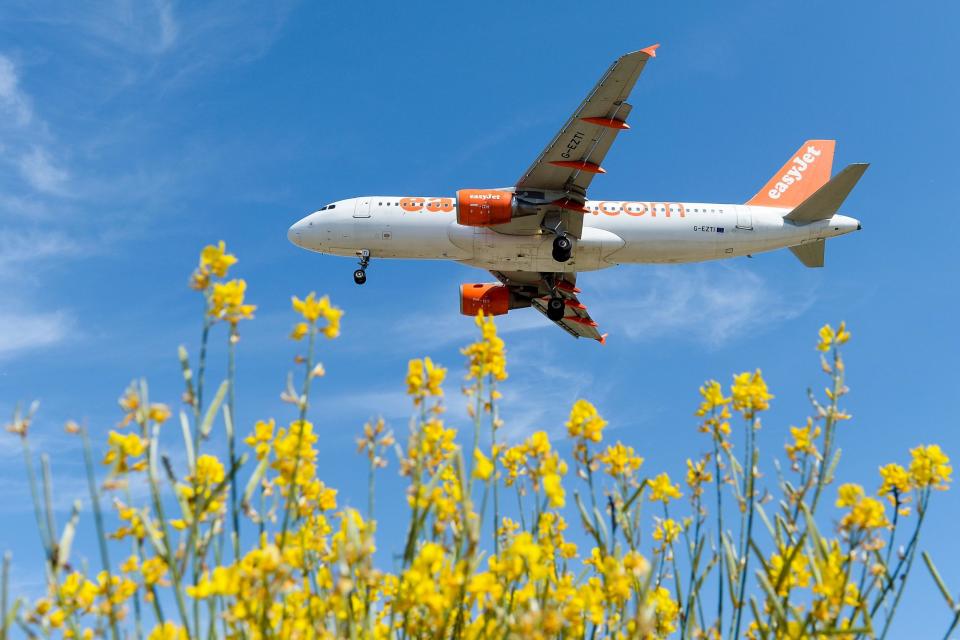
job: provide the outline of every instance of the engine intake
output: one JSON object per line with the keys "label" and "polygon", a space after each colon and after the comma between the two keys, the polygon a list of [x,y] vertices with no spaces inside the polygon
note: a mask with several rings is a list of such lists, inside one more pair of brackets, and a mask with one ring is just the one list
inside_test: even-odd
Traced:
{"label": "engine intake", "polygon": [[489,190],[477,190],[466,189],[457,191],[457,222],[463,226],[484,227],[507,223],[514,217],[514,210],[517,206],[513,194],[507,191]]}
{"label": "engine intake", "polygon": [[469,283],[460,286],[461,301],[460,308],[462,315],[474,316],[481,310],[487,315],[504,315],[510,310],[510,290],[501,283]]}

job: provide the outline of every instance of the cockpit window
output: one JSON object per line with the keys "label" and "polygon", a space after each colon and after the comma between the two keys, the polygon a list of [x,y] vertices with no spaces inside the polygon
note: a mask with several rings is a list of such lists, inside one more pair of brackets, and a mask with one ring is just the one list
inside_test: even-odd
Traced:
{"label": "cockpit window", "polygon": [[319,211],[330,210],[334,209],[336,206],[336,204],[330,204],[321,208]]}

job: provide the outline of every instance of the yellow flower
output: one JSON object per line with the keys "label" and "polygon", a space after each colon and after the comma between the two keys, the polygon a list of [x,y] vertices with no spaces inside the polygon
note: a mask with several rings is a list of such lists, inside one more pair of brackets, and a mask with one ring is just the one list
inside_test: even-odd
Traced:
{"label": "yellow flower", "polygon": [[550,508],[563,508],[565,505],[565,492],[563,488],[560,474],[551,470],[543,475],[543,482],[544,492],[548,499]]}
{"label": "yellow flower", "polygon": [[223,283],[214,283],[209,306],[208,314],[218,320],[224,320],[235,326],[241,319],[251,319],[257,305],[244,304],[246,282],[240,278]]}
{"label": "yellow flower", "polygon": [[261,460],[269,454],[270,449],[275,427],[275,422],[273,418],[267,421],[260,420],[255,423],[254,433],[246,438],[244,442],[255,449],[256,453],[257,459]]}
{"label": "yellow flower", "polygon": [[203,485],[210,486],[218,484],[224,480],[225,474],[223,464],[218,460],[216,456],[205,454],[196,459],[196,471],[194,477],[194,482],[199,485]]}
{"label": "yellow flower", "polygon": [[485,481],[491,478],[494,472],[494,464],[479,448],[475,448],[474,453],[474,464],[473,473],[474,477],[478,478]]}
{"label": "yellow flower", "polygon": [[144,584],[149,587],[160,584],[164,584],[163,579],[167,572],[168,568],[166,562],[162,557],[156,556],[144,561],[140,570],[144,580]]}
{"label": "yellow flower", "polygon": [[709,380],[702,385],[699,391],[703,399],[695,415],[702,417],[716,409],[720,408],[729,403],[731,399],[723,396],[722,388],[719,382],[715,380]]}
{"label": "yellow flower", "polygon": [[131,573],[137,571],[139,567],[139,558],[135,555],[130,555],[127,560],[123,562],[120,566],[120,570],[126,573]]}
{"label": "yellow flower", "polygon": [[912,458],[909,469],[914,485],[919,488],[932,487],[939,490],[946,490],[948,485],[951,481],[952,468],[949,463],[949,458],[944,454],[939,445],[922,445],[910,450]]}
{"label": "yellow flower", "polygon": [[474,321],[481,330],[481,339],[460,351],[468,358],[468,369],[467,380],[474,379],[478,380],[489,375],[495,380],[501,381],[507,378],[504,341],[498,337],[493,317],[486,318],[481,310]]}
{"label": "yellow flower", "polygon": [[218,277],[225,278],[229,267],[237,262],[237,258],[233,255],[226,253],[225,242],[221,240],[216,246],[208,245],[202,250],[200,258],[200,266],[201,270],[212,272]]}
{"label": "yellow flower", "polygon": [[836,502],[836,507],[851,507],[858,503],[865,495],[863,488],[859,485],[854,483],[845,483],[838,488],[838,498]]}
{"label": "yellow flower", "polygon": [[865,530],[869,530],[887,527],[889,523],[885,515],[885,508],[883,503],[875,498],[869,497],[863,497],[860,501],[853,505],[850,511],[841,521],[841,527],[848,528],[856,527]]}
{"label": "yellow flower", "polygon": [[818,426],[814,427],[812,420],[808,418],[806,426],[801,428],[790,426],[790,432],[794,442],[785,444],[785,449],[790,460],[796,462],[799,454],[815,455],[818,451],[814,441],[821,434],[821,428]]}
{"label": "yellow flower", "polygon": [[847,342],[850,338],[850,334],[846,329],[845,322],[841,322],[836,332],[829,324],[825,324],[819,331],[819,336],[820,340],[816,348],[821,351],[827,352],[832,346],[841,345]]}
{"label": "yellow flower", "polygon": [[167,621],[154,627],[148,636],[148,640],[187,640],[188,636],[184,628],[170,621]]}
{"label": "yellow flower", "polygon": [[143,540],[146,536],[147,532],[143,517],[137,510],[118,501],[115,501],[115,506],[118,512],[119,519],[127,523],[111,535],[111,537],[120,540],[128,536],[133,537],[139,540]]}
{"label": "yellow flower", "polygon": [[709,460],[709,456],[695,462],[690,459],[686,461],[687,466],[686,483],[695,496],[699,496],[703,490],[702,485],[713,481],[713,475],[707,468],[707,464]]}
{"label": "yellow flower", "polygon": [[297,341],[301,340],[305,336],[306,336],[309,330],[309,325],[305,322],[300,322],[295,325],[293,330],[290,336],[290,338]]}
{"label": "yellow flower", "polygon": [[659,522],[653,534],[653,539],[662,542],[664,547],[672,543],[679,535],[682,531],[682,526],[672,519],[668,518]]}
{"label": "yellow flower", "polygon": [[606,465],[606,473],[613,477],[626,476],[630,476],[643,465],[644,458],[636,456],[633,447],[627,446],[618,441],[615,445],[608,446],[606,450],[597,457],[599,461]]}
{"label": "yellow flower", "polygon": [[171,411],[167,405],[159,403],[155,403],[150,406],[148,416],[153,421],[161,424],[169,419],[171,415]]}
{"label": "yellow flower", "polygon": [[871,530],[888,526],[883,503],[874,498],[865,496],[863,488],[859,484],[847,483],[838,487],[838,498],[836,502],[836,507],[846,507],[850,509],[841,522],[841,527],[848,530],[854,529]]}
{"label": "yellow flower", "polygon": [[670,479],[668,474],[665,472],[658,475],[650,481],[650,486],[649,499],[652,501],[662,501],[665,505],[672,499],[677,499],[682,497],[678,484],[673,484]]}
{"label": "yellow flower", "polygon": [[132,471],[139,471],[146,468],[146,459],[132,460],[130,458],[138,458],[146,452],[146,440],[136,433],[124,434],[115,431],[111,431],[108,436],[108,449],[103,460],[103,465],[112,465],[111,475],[120,475]]}
{"label": "yellow flower", "polygon": [[595,407],[588,401],[581,399],[576,401],[572,408],[569,419],[566,424],[568,435],[573,438],[598,442],[602,441],[602,432],[607,423],[598,413]]}
{"label": "yellow flower", "polygon": [[762,376],[761,372],[758,368],[754,373],[744,372],[734,376],[734,382],[731,388],[733,407],[751,419],[756,411],[761,411],[769,408],[769,400],[774,397],[769,394],[766,383]]}
{"label": "yellow flower", "polygon": [[226,253],[225,243],[221,240],[216,246],[208,245],[201,252],[199,265],[192,275],[190,283],[191,288],[198,290],[206,290],[210,285],[212,276],[225,277],[230,266],[237,262],[236,256]]}
{"label": "yellow flower", "polygon": [[676,622],[680,612],[680,608],[678,603],[670,597],[670,593],[668,589],[662,586],[649,590],[647,598],[647,605],[651,607],[655,615],[656,625],[656,632],[658,637],[666,637],[672,634],[676,631]]}
{"label": "yellow flower", "polygon": [[[340,320],[343,314],[342,310],[330,304],[329,297],[325,295],[318,299],[315,293],[311,292],[302,300],[295,296],[291,298],[293,309],[297,312],[311,325],[316,324],[322,317],[327,323],[320,329],[321,333],[331,340],[339,335],[340,327]],[[299,331],[295,328],[295,334]]]}
{"label": "yellow flower", "polygon": [[780,553],[773,553],[768,563],[769,570],[768,577],[771,585],[777,588],[777,594],[784,597],[788,596],[791,588],[805,588],[809,586],[812,578],[808,565],[808,561],[804,553],[798,552],[793,554],[789,569],[785,569],[786,558]]}
{"label": "yellow flower", "polygon": [[414,404],[419,405],[423,398],[430,396],[435,397],[443,396],[442,384],[447,372],[446,368],[435,366],[430,358],[426,357],[422,359],[413,359],[408,362],[408,370],[406,381],[408,389],[407,393],[414,398]]}
{"label": "yellow flower", "polygon": [[814,554],[816,569],[815,573],[819,578],[811,589],[814,595],[812,613],[817,620],[826,621],[837,617],[842,606],[857,607],[861,601],[859,591],[854,581],[849,578],[847,566],[850,555],[843,553],[837,540],[832,540],[829,546],[829,551],[822,559],[820,554]]}
{"label": "yellow flower", "polygon": [[901,465],[895,463],[891,463],[879,468],[882,481],[883,482],[877,494],[882,495],[894,494],[891,499],[892,502],[894,497],[901,498],[912,489],[911,476]]}

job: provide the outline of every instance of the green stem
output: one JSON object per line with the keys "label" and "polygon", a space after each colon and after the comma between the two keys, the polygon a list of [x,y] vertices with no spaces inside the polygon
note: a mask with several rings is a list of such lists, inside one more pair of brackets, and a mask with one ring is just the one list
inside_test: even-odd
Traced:
{"label": "green stem", "polygon": [[745,542],[739,559],[742,564],[738,574],[739,581],[735,603],[735,610],[734,625],[732,637],[738,638],[742,619],[749,563],[749,543],[752,538],[752,530],[754,518],[755,506],[754,494],[755,490],[755,468],[758,463],[758,450],[756,444],[756,415],[752,414],[748,423],[749,458],[745,476],[746,491],[744,498],[747,502],[747,515],[746,528],[740,537]]}
{"label": "green stem", "polygon": [[[98,490],[96,484],[94,467],[89,439],[86,427],[81,427],[80,432],[82,440],[84,460],[88,485],[94,517],[102,566],[107,575],[106,588],[108,600],[112,600],[112,588],[110,580],[111,572],[111,564],[109,558],[108,548]],[[109,619],[111,628],[111,637],[116,640],[120,637],[115,613],[111,604]]]}
{"label": "green stem", "polygon": [[[897,588],[893,603],[885,620],[883,629],[880,635],[880,640],[884,640],[886,637],[903,593],[913,564],[918,546],[918,542],[919,534],[927,508],[930,489],[927,488],[918,505],[918,520],[916,529],[909,544],[909,551],[907,552],[906,565],[903,571],[899,586]],[[892,578],[896,578],[896,573]]]}
{"label": "green stem", "polygon": [[[230,469],[235,469],[237,464],[235,437],[235,433],[238,423],[236,415],[235,388],[236,371],[235,362],[236,343],[239,337],[236,323],[231,325],[228,341],[228,403],[230,414],[230,418],[233,427],[228,431],[228,454]],[[240,561],[240,524],[238,504],[238,495],[237,482],[233,480],[230,484],[230,502],[232,529],[233,533],[232,542],[235,563]]]}
{"label": "green stem", "polygon": [[286,535],[290,522],[292,507],[297,504],[296,491],[297,493],[296,480],[301,460],[300,451],[302,443],[304,427],[309,403],[309,394],[311,383],[315,343],[317,330],[315,324],[311,323],[309,334],[308,349],[306,361],[306,372],[302,390],[302,394],[299,400],[300,407],[299,416],[299,428],[296,452],[297,452],[290,484],[287,486],[288,493],[284,508],[284,515],[280,537],[280,551],[285,545]]}

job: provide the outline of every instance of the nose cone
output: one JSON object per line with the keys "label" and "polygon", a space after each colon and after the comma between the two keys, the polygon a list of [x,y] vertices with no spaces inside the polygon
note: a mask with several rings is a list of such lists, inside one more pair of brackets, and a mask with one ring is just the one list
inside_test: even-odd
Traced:
{"label": "nose cone", "polygon": [[303,218],[292,225],[288,230],[287,236],[289,241],[295,245],[300,246],[302,245],[302,237],[304,229],[306,225],[306,218]]}

